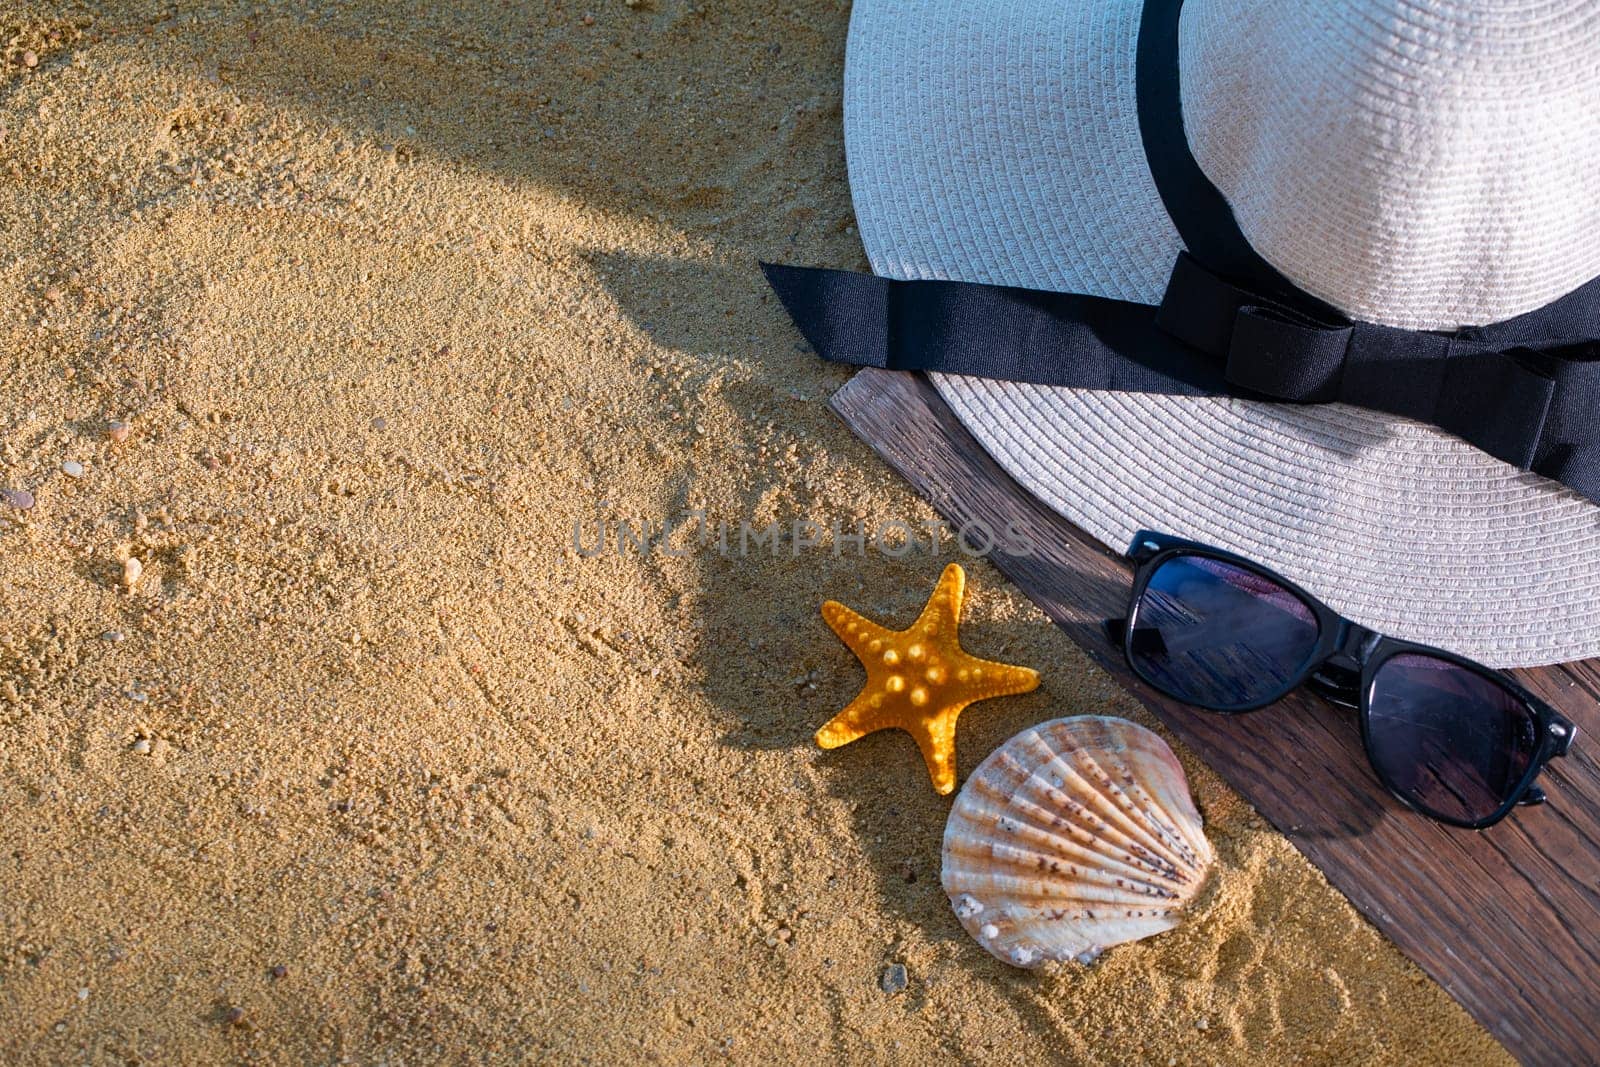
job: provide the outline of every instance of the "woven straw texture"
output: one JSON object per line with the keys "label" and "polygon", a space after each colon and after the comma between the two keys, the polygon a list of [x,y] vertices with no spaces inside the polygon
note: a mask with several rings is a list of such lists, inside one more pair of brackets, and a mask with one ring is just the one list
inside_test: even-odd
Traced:
{"label": "woven straw texture", "polygon": [[[1597,125],[1600,51],[1593,4],[1323,4],[1187,2],[1181,30],[1185,116],[1195,157],[1229,198],[1251,243],[1297,283],[1355,316],[1396,325],[1435,327],[1488,322],[1538,306],[1600,273],[1600,169]],[[1229,548],[1284,571],[1344,614],[1392,635],[1433,643],[1499,666],[1546,664],[1600,654],[1600,509],[1554,483],[1515,470],[1432,428],[1343,406],[1306,407],[1061,389],[939,375],[935,384],[966,426],[1020,483],[1109,546],[1124,549],[1138,528],[1156,528]],[[1139,5],[1122,0],[856,0],[846,56],[845,129],[851,189],[864,242],[875,272],[899,278],[953,278],[1157,302],[1180,243],[1147,172],[1136,119],[1134,67]]]}

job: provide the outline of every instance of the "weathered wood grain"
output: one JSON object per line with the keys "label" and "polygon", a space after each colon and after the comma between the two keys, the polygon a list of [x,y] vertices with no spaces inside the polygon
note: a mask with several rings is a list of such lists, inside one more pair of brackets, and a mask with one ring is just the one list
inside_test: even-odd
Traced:
{"label": "weathered wood grain", "polygon": [[1516,672],[1522,681],[1579,724],[1580,736],[1567,759],[1557,761],[1542,779],[1552,799],[1544,807],[1524,808],[1483,834],[1445,828],[1403,809],[1385,794],[1364,757],[1354,716],[1304,691],[1254,715],[1232,718],[1198,711],[1164,697],[1138,681],[1098,629],[1101,618],[1123,613],[1131,574],[1122,559],[1034,500],[986,454],[921,375],[865,370],[835,395],[832,405],[848,424],[954,524],[979,519],[995,530],[1014,520],[1029,533],[1032,555],[991,555],[1001,570],[1289,837],[1364,914],[1442,985],[1519,1058],[1529,1064],[1600,1063],[1600,768],[1594,754],[1600,735],[1600,661]]}

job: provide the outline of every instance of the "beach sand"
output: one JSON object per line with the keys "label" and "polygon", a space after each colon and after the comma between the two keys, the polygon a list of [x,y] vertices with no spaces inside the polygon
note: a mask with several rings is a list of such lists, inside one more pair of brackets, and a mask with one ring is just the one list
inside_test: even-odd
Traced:
{"label": "beach sand", "polygon": [[[1178,747],[1220,858],[1214,883],[1179,930],[1048,974],[1007,969],[967,939],[938,886],[945,813],[908,736],[886,732],[824,754],[810,737],[860,686],[862,670],[817,614],[827,597],[903,627],[953,553],[738,549],[739,523],[920,524],[934,517],[824,406],[847,375],[814,359],[763,287],[756,259],[861,268],[841,153],[840,84],[848,6],[836,1],[593,0],[588,4],[140,4],[52,9],[28,1],[0,20],[0,489],[0,740],[0,1062],[45,1063],[819,1062],[1489,1063],[1506,1054],[1190,753]],[[1043,671],[1039,691],[972,706],[960,721],[961,773],[1019,728],[1060,714],[1109,713],[1154,722],[986,563],[969,560],[968,648]],[[730,551],[578,553],[575,522],[657,522],[695,510],[730,526]]]}

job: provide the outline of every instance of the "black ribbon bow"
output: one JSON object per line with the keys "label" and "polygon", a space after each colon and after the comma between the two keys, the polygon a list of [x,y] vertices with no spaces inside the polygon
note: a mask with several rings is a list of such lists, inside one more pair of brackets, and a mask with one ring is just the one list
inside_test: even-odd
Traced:
{"label": "black ribbon bow", "polygon": [[1501,349],[1466,330],[1450,333],[1404,330],[1363,322],[1326,322],[1250,295],[1201,267],[1191,256],[1181,254],[1155,318],[1157,327],[1201,352],[1222,360],[1224,380],[1242,392],[1273,400],[1306,403],[1340,402],[1428,422],[1525,471],[1533,467],[1539,455],[1550,409],[1558,391],[1594,390],[1598,382],[1594,343],[1558,344],[1542,350],[1520,343]]}

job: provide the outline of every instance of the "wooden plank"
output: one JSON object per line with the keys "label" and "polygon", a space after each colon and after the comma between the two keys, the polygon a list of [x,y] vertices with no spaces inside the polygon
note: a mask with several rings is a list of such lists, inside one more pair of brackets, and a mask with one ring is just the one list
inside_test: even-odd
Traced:
{"label": "wooden plank", "polygon": [[831,404],[844,420],[952,523],[980,520],[995,530],[1015,521],[1028,535],[1031,555],[992,554],[991,560],[1078,643],[1215,768],[1326,874],[1327,878],[1521,1060],[1531,1064],[1600,1063],[1600,769],[1593,752],[1600,739],[1600,661],[1516,672],[1520,679],[1579,725],[1579,741],[1541,778],[1552,800],[1543,807],[1521,809],[1486,833],[1453,830],[1404,810],[1385,793],[1365,760],[1354,716],[1304,691],[1244,719],[1209,714],[1172,701],[1139,682],[1100,631],[1100,620],[1124,611],[1131,575],[1124,561],[1031,497],[989,457],[922,376],[865,369],[835,395]]}

